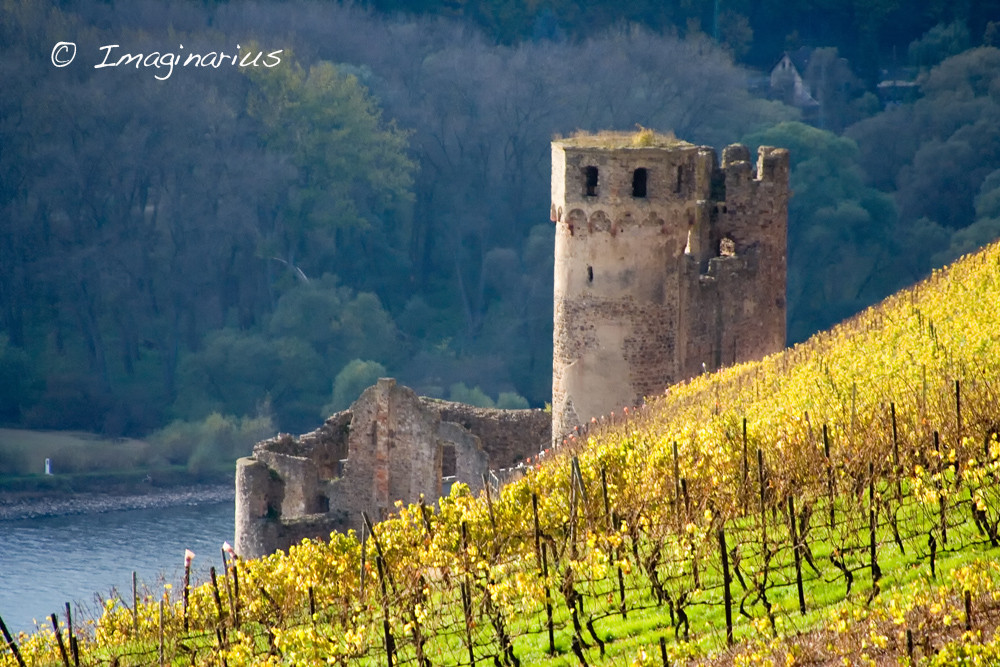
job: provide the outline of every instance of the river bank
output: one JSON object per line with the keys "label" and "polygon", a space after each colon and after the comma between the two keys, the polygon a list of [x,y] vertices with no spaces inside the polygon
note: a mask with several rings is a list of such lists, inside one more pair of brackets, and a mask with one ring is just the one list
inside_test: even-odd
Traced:
{"label": "river bank", "polygon": [[0,492],[0,521],[16,520],[128,510],[162,508],[175,506],[234,501],[235,493],[234,484],[225,485],[216,482],[208,484],[198,484],[163,487],[134,488],[112,492],[86,491],[75,493],[58,492],[49,494],[14,492]]}

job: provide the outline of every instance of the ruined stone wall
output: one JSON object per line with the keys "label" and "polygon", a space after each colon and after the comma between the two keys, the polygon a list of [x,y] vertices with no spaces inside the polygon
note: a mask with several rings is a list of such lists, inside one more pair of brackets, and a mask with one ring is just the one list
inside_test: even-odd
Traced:
{"label": "ruined stone wall", "polygon": [[[449,421],[442,421],[439,426],[439,433],[448,446],[454,450],[454,470],[449,472],[454,479],[468,485],[473,494],[478,493],[483,487],[483,476],[491,467],[489,463],[489,456],[482,446],[481,439],[459,424]],[[442,476],[446,473],[442,469]]]}
{"label": "ruined stone wall", "polygon": [[327,538],[332,530],[361,530],[363,511],[375,522],[393,511],[396,501],[413,504],[423,497],[431,504],[440,496],[442,487],[442,457],[445,446],[453,452],[456,480],[466,483],[474,493],[480,490],[493,462],[520,460],[539,451],[550,441],[551,418],[541,410],[487,410],[459,404],[420,398],[411,389],[397,385],[393,379],[380,379],[376,385],[367,389],[349,409],[331,417],[317,430],[297,438],[284,434],[257,444],[252,456],[237,461],[236,551],[245,557],[257,557],[288,547],[304,538]]}
{"label": "ruined stone wall", "polygon": [[736,360],[753,359],[784,348],[785,243],[788,188],[788,156],[785,150],[762,148],[755,173],[745,146],[727,147],[722,165],[717,167],[714,149],[678,142],[656,148],[566,140],[552,143],[552,218],[556,225],[554,289],[553,436],[556,440],[587,420],[637,403],[677,381]]}
{"label": "ruined stone wall", "polygon": [[527,457],[536,455],[540,449],[539,445],[550,441],[551,435],[551,415],[545,411],[537,409],[511,410],[475,407],[465,404],[421,397],[423,404],[438,413],[442,422],[454,422],[481,439],[483,450],[488,458],[489,469],[498,469],[516,465]]}
{"label": "ruined stone wall", "polygon": [[759,150],[756,164],[751,164],[749,153],[743,145],[733,145],[725,149],[718,178],[723,184],[712,204],[709,252],[701,257],[701,270],[696,279],[692,272],[689,288],[694,314],[701,313],[701,317],[690,317],[683,320],[690,331],[686,336],[690,343],[682,367],[684,378],[701,372],[703,362],[709,371],[725,365],[756,359],[784,348],[786,325],[787,205],[788,201],[789,157],[787,150],[763,147]]}

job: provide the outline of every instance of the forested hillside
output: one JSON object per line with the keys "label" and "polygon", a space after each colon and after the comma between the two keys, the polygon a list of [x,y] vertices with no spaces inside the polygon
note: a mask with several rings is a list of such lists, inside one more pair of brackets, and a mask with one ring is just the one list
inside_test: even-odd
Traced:
{"label": "forested hillside", "polygon": [[[905,3],[889,0],[875,0],[859,3],[812,0],[789,0],[782,2],[756,2],[749,0],[688,0],[665,2],[650,0],[591,0],[582,4],[565,0],[544,0],[528,3],[509,0],[369,0],[365,4],[386,12],[403,12],[410,15],[432,15],[463,18],[482,28],[489,36],[505,44],[530,39],[590,37],[610,24],[638,23],[658,31],[707,34],[742,61],[758,68],[771,67],[783,50],[794,50],[803,46],[836,48],[853,63],[854,71],[874,84],[881,69],[906,64],[912,54],[919,65],[934,61],[943,47],[949,56],[978,43],[985,34],[992,45],[998,46],[1000,7],[995,0],[973,0],[961,3],[948,3],[937,0],[916,0]],[[909,51],[916,41],[916,53]]]}
{"label": "forested hillside", "polygon": [[[176,420],[200,423],[212,414],[268,418],[281,430],[306,431],[326,412],[344,407],[377,376],[391,374],[425,394],[511,407],[543,404],[550,398],[552,229],[548,221],[549,143],[554,133],[645,126],[718,147],[739,140],[790,147],[793,163],[789,242],[789,329],[791,341],[801,340],[1000,233],[1000,59],[991,3],[919,7],[906,22],[895,5],[848,17],[803,1],[780,15],[760,7],[628,4],[620,11],[592,2],[585,11],[542,2],[524,16],[497,3],[345,5],[333,2],[227,3],[78,1],[59,4],[19,0],[0,7],[0,400],[0,422],[9,426],[90,430],[112,435],[145,435]],[[804,75],[825,112],[805,124],[799,110],[766,98],[765,71],[784,48],[818,46]],[[97,67],[112,43],[123,53],[282,53],[277,67]],[[888,103],[876,94],[880,70],[891,66],[919,84],[912,100]],[[59,69],[49,61],[54,44],[75,41],[77,61]]]}

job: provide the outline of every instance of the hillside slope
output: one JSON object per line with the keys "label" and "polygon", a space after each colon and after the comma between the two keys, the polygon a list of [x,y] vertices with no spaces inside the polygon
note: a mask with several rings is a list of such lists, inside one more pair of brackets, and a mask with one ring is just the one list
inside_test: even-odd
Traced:
{"label": "hillside slope", "polygon": [[[165,653],[186,664],[272,664],[653,664],[703,660],[715,664],[889,662],[909,658],[946,664],[963,651],[998,656],[994,632],[998,620],[1000,493],[999,403],[1000,245],[994,245],[789,351],[675,386],[640,409],[600,420],[497,494],[473,498],[460,487],[436,506],[411,505],[362,536],[334,536],[329,544],[306,543],[258,562],[227,561],[217,584],[192,588],[188,601],[174,588],[146,598],[136,613],[118,601],[110,601],[93,637],[80,634],[78,646],[88,664],[147,664],[157,659],[160,613],[165,613]],[[21,651],[37,662],[59,660],[57,642],[45,633],[21,639]],[[10,652],[3,652],[0,665],[16,664]]]}

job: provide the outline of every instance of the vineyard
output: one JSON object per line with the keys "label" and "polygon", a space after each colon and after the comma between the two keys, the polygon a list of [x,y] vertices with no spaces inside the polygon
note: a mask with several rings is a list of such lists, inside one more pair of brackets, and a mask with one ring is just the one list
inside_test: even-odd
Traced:
{"label": "vineyard", "polygon": [[108,599],[102,617],[6,639],[0,665],[353,665],[529,665],[549,661],[566,665],[956,663],[989,664],[1000,656],[995,630],[1000,622],[1000,340],[1000,246],[994,245],[793,349],[675,386],[636,409],[595,421],[529,467],[523,478],[475,498],[462,486],[438,503],[399,507],[397,515],[356,535],[334,535],[329,543],[306,542],[260,561],[242,561],[225,553],[211,581],[193,586],[178,584],[137,599]]}

